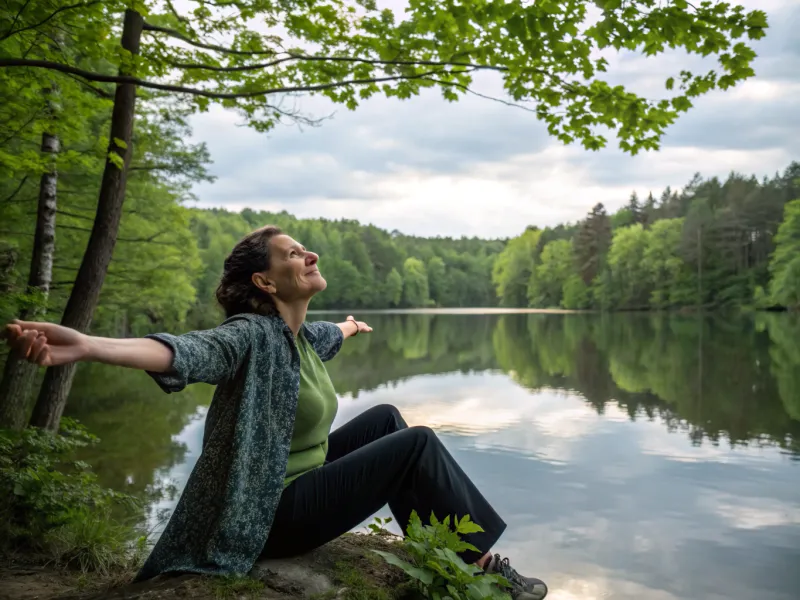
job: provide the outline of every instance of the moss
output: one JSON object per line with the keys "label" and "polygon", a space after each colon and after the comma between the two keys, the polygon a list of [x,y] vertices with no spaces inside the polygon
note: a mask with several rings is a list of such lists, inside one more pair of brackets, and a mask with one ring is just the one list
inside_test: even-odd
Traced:
{"label": "moss", "polygon": [[216,577],[209,580],[214,597],[220,600],[226,600],[234,598],[257,598],[266,585],[261,581],[247,577]]}
{"label": "moss", "polygon": [[337,583],[345,589],[342,595],[342,600],[391,600],[391,596],[389,592],[386,588],[380,587],[373,581],[368,578],[364,573],[346,561],[340,561],[335,564],[334,577]]}

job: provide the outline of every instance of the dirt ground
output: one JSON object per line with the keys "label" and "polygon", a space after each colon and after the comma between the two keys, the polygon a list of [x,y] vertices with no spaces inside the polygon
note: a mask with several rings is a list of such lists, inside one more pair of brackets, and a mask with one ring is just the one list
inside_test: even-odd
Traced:
{"label": "dirt ground", "polygon": [[397,600],[414,596],[401,572],[387,564],[370,550],[399,551],[389,536],[349,534],[304,556],[290,559],[258,562],[247,579],[225,579],[186,575],[157,578],[134,585],[129,582],[134,573],[118,573],[103,578],[53,567],[27,564],[22,556],[8,559],[0,566],[0,600],[89,600],[112,599],[162,600],[180,598],[195,598],[199,600]]}

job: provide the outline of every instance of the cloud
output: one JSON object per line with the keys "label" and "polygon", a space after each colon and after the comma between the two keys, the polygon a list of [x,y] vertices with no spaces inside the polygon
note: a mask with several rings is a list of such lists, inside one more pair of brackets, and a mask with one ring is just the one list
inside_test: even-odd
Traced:
{"label": "cloud", "polygon": [[[666,186],[681,188],[698,170],[705,176],[725,176],[732,170],[763,176],[781,170],[800,155],[796,105],[800,92],[800,37],[793,35],[800,24],[800,6],[790,0],[746,1],[746,7],[767,9],[772,24],[767,37],[755,44],[757,77],[728,92],[715,92],[703,98],[664,135],[662,151],[630,157],[617,150],[613,139],[607,149],[593,154],[577,146],[566,147],[550,138],[532,113],[468,95],[457,103],[447,103],[432,89],[408,101],[375,97],[352,112],[318,97],[297,100],[304,113],[320,117],[333,115],[315,129],[280,126],[268,134],[258,134],[240,126],[236,115],[216,108],[194,119],[195,139],[208,142],[218,181],[196,186],[202,206],[286,210],[302,217],[354,218],[386,228],[427,235],[476,235],[492,237],[516,235],[529,224],[550,225],[582,218],[598,200],[613,209],[625,203],[631,191],[657,193]],[[687,67],[701,73],[710,62],[672,51],[652,60],[630,53],[612,57],[609,74],[612,79],[646,95],[661,95],[666,78]],[[495,96],[501,93],[499,77],[488,74],[476,79],[475,89]]]}

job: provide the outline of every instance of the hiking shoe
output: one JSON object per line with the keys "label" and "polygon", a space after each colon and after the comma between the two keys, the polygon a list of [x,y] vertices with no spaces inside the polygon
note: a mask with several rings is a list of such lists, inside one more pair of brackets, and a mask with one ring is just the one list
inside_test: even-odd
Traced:
{"label": "hiking shoe", "polygon": [[502,576],[511,584],[511,588],[508,590],[513,600],[542,600],[548,594],[548,589],[545,583],[538,578],[525,577],[519,574],[510,564],[508,558],[501,558],[499,554],[495,554],[490,560],[485,570],[486,574],[496,574]]}

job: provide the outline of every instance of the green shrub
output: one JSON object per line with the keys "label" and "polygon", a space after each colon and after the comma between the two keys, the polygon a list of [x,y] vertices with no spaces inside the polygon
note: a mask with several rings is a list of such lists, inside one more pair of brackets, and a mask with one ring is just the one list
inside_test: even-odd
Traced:
{"label": "green shrub", "polygon": [[60,564],[76,565],[85,571],[91,570],[106,573],[114,567],[127,565],[143,551],[142,542],[135,544],[135,528],[113,519],[112,510],[118,508],[128,511],[139,508],[136,498],[100,486],[95,475],[86,463],[74,460],[75,451],[80,447],[97,443],[98,439],[72,419],[64,418],[58,434],[35,428],[18,431],[0,430],[0,539],[4,550],[49,554]]}
{"label": "green shrub", "polygon": [[[418,515],[412,512],[406,535],[402,543],[405,550],[411,558],[411,563],[392,553],[374,550],[389,563],[400,568],[413,580],[420,591],[430,600],[509,600],[509,595],[502,589],[509,584],[501,576],[484,574],[478,566],[466,564],[457,554],[467,550],[478,551],[475,547],[461,539],[461,535],[484,531],[466,515],[460,520],[454,519],[452,524],[449,516],[440,522],[432,513],[429,525],[423,525]],[[376,527],[381,528],[380,521]]]}

